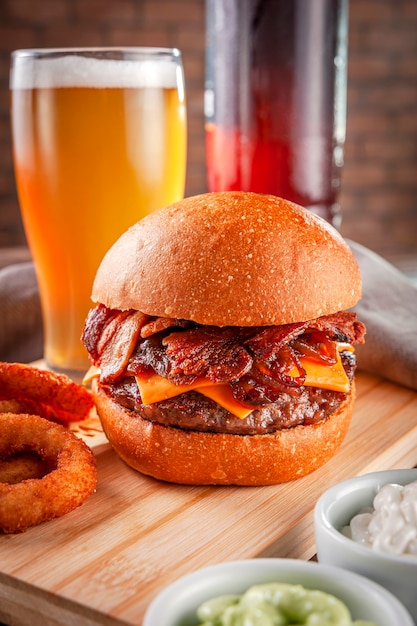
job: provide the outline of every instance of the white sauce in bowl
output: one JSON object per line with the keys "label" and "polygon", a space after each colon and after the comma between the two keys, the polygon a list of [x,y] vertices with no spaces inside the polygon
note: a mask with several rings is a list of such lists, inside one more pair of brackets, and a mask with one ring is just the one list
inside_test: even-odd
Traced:
{"label": "white sauce in bowl", "polygon": [[343,529],[343,533],[359,543],[369,547],[376,551],[397,555],[407,555],[417,558],[417,480],[404,486],[393,484],[388,484],[381,488],[375,497],[373,503],[373,508],[366,509],[352,518],[349,526]]}

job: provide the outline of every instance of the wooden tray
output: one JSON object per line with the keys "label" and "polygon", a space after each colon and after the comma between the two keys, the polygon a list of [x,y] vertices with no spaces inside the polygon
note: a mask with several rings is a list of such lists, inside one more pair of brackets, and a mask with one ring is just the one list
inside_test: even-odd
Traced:
{"label": "wooden tray", "polygon": [[312,512],[318,496],[332,484],[350,476],[383,469],[415,466],[417,462],[417,393],[364,374],[357,376],[357,398],[353,420],[347,437],[337,455],[325,466],[311,475],[287,484],[257,488],[241,487],[189,487],[161,483],[141,475],[124,465],[110,448],[94,419],[79,432],[94,450],[97,458],[99,474],[98,490],[83,506],[62,518],[33,528],[22,534],[0,536],[0,620],[13,625],[73,626],[108,625],[140,625],[147,605],[161,589],[180,576],[198,568],[221,561],[262,556],[274,556],[310,559],[315,553]]}

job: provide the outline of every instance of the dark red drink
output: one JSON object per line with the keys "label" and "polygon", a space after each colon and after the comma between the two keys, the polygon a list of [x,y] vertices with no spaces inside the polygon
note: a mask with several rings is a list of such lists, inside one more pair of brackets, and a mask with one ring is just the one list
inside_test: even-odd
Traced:
{"label": "dark red drink", "polygon": [[338,196],[345,129],[347,13],[346,0],[207,0],[207,29],[208,35],[206,89],[206,137],[208,188],[212,191],[241,189],[274,194],[292,200],[310,209],[337,226],[339,221]]}

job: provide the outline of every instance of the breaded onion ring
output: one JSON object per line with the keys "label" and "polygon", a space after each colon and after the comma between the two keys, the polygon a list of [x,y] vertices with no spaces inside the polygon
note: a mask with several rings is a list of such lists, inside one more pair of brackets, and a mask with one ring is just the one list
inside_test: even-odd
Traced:
{"label": "breaded onion ring", "polygon": [[14,533],[21,532],[32,526],[64,515],[79,506],[96,490],[97,474],[95,458],[92,452],[84,442],[64,427],[36,415],[4,413],[0,415],[0,457],[4,458],[22,451],[34,451],[52,469],[41,478],[30,478],[16,484],[0,483],[0,528],[5,533]]}
{"label": "breaded onion ring", "polygon": [[46,474],[50,472],[52,468],[34,451],[24,451],[22,452],[17,452],[9,456],[0,459],[0,483],[7,483],[14,484],[30,478],[41,478]]}
{"label": "breaded onion ring", "polygon": [[[8,410],[6,401],[13,401],[19,408],[21,413],[33,413],[65,424],[86,419],[94,405],[90,392],[85,388],[73,381],[67,376],[36,368],[25,364],[0,362],[0,402],[6,403],[6,407],[3,412]],[[10,412],[16,412],[15,408],[11,408]]]}

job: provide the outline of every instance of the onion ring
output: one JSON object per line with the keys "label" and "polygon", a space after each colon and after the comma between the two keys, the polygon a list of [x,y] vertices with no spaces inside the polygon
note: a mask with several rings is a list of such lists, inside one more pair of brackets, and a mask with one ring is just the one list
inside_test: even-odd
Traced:
{"label": "onion ring", "polygon": [[17,533],[37,524],[62,516],[81,505],[96,490],[97,480],[97,472],[95,458],[89,447],[79,438],[63,426],[47,420],[37,415],[4,413],[0,417],[0,459],[24,451],[35,452],[52,469],[41,478],[30,478],[14,484],[0,482],[0,529],[5,533]]}
{"label": "onion ring", "polygon": [[50,472],[52,468],[34,451],[27,451],[17,452],[6,457],[0,459],[0,483],[7,483],[14,484],[30,478],[41,478],[46,474]]}
{"label": "onion ring", "polygon": [[[80,421],[86,419],[94,405],[92,397],[89,391],[66,376],[20,363],[14,363],[0,362],[0,401],[13,400],[21,413],[31,413],[66,424],[72,421]],[[13,407],[10,412],[17,412]],[[6,402],[6,407],[3,411],[8,411]]]}

